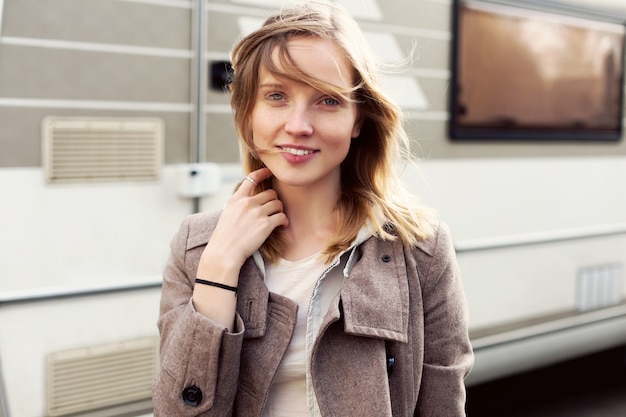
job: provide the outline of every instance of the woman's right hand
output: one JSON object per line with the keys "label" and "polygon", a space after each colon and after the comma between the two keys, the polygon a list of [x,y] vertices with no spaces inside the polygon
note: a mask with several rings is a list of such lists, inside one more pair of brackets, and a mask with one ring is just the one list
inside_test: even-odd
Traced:
{"label": "woman's right hand", "polygon": [[[283,205],[274,189],[269,189],[256,194],[254,192],[256,185],[251,181],[244,179],[238,189],[231,197],[224,208],[210,240],[203,252],[198,270],[198,277],[210,279],[221,272],[230,276],[228,280],[231,285],[237,285],[232,280],[238,276],[239,271],[245,260],[257,250],[269,236],[276,227],[288,225],[288,220],[283,210]],[[258,184],[272,175],[268,168],[262,168],[247,175]]]}

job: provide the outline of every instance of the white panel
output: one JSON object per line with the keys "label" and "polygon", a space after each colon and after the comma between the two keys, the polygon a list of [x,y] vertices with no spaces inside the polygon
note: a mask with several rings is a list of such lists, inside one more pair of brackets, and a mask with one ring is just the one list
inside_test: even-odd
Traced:
{"label": "white panel", "polygon": [[[470,248],[481,242],[516,242],[544,236],[572,236],[589,231],[626,230],[626,194],[622,191],[626,176],[626,159],[621,157],[547,158],[494,159],[458,159],[423,161],[419,164],[420,170],[407,169],[404,178],[409,188],[437,210],[441,218],[449,224],[457,247]],[[460,253],[459,261],[470,308],[470,324],[475,328],[521,320],[556,312],[575,309],[578,269],[594,265],[626,263],[626,235],[619,234],[614,236]],[[620,298],[626,297],[626,286],[622,281]]]}
{"label": "white panel", "polygon": [[258,29],[262,26],[265,19],[259,18],[250,17],[242,16],[243,17],[238,17],[237,21],[238,23],[240,34],[243,37]]}
{"label": "white panel", "polygon": [[[110,286],[159,277],[169,252],[169,242],[184,217],[192,211],[191,201],[178,196],[178,166],[165,166],[158,182],[123,182],[47,185],[42,170],[38,168],[13,168],[0,170],[0,187],[5,198],[0,208],[0,252],[16,254],[16,248],[28,248],[28,258],[38,262],[26,262],[24,256],[0,256],[0,293],[44,289],[67,290],[88,288],[105,284]],[[223,182],[219,194],[202,200],[202,210],[221,209],[231,194],[236,182],[242,178],[240,164],[222,164],[221,169]]]}
{"label": "white panel", "polygon": [[441,216],[454,226],[456,237],[459,241],[505,236],[524,235],[549,231],[574,229],[615,224],[626,224],[626,194],[623,190],[623,185],[626,180],[626,157],[592,157],[546,158],[442,159],[418,162],[418,168],[407,168],[404,177],[409,188],[437,208]]}
{"label": "white panel", "polygon": [[[0,298],[39,296],[67,291],[93,290],[102,291],[119,286],[159,283],[169,252],[169,243],[183,218],[193,210],[189,200],[178,197],[177,166],[165,166],[160,182],[77,184],[65,184],[53,187],[46,186],[41,168],[0,169],[0,186],[6,198],[0,208],[0,251],[20,256],[0,256]],[[156,334],[160,292],[160,288],[29,303],[3,305],[0,309],[0,358],[11,416],[38,417],[45,415],[45,362],[47,354],[85,346],[101,345]],[[243,177],[240,164],[221,164],[223,185],[218,195],[202,199],[202,209],[209,211],[221,209],[231,194],[235,184]],[[15,248],[29,248],[23,252]]]}
{"label": "white panel", "polygon": [[192,51],[181,49],[134,46],[115,44],[88,42],[66,41],[57,39],[14,37],[6,36],[1,38],[1,43],[8,45],[57,49],[97,52],[138,55],[166,57],[191,59],[193,55]]}
{"label": "white panel", "polygon": [[365,31],[364,35],[373,52],[374,52],[376,56],[385,62],[390,63],[401,63],[405,57],[394,35],[387,33]]}
{"label": "white panel", "polygon": [[[458,260],[469,306],[471,328],[476,329],[534,318],[566,311],[575,311],[578,300],[578,281],[579,269],[588,265],[622,262],[626,262],[626,235],[536,245],[506,248],[465,253],[459,253]],[[621,301],[626,298],[626,292],[619,290],[617,295]],[[451,232],[456,235],[454,225]]]}
{"label": "white panel", "polygon": [[378,21],[383,19],[383,16],[377,1],[375,0],[338,0],[338,4],[339,3],[345,7],[350,13],[354,17],[358,19],[362,19],[373,20]]}
{"label": "white panel", "polygon": [[0,327],[2,334],[0,341],[0,356],[2,360],[3,374],[9,409],[9,415],[13,417],[39,417],[49,415],[46,411],[46,362],[48,354],[90,346],[109,345],[145,337],[150,338],[158,336],[156,325],[160,295],[160,288],[138,291],[108,294],[87,297],[67,298],[44,302],[4,305],[0,309]]}
{"label": "white panel", "polygon": [[399,105],[403,108],[411,110],[425,110],[429,108],[429,103],[417,79],[409,76],[385,76],[381,78],[381,83],[383,87],[396,102]]}
{"label": "white panel", "polygon": [[[0,0],[0,40],[2,37],[2,27],[4,8],[4,0]],[[1,414],[1,409],[0,412]]]}

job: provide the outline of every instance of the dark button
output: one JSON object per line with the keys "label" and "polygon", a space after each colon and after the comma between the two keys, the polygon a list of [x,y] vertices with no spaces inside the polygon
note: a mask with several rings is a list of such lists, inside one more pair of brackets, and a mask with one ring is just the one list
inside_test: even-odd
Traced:
{"label": "dark button", "polygon": [[388,377],[390,377],[393,371],[393,370],[395,363],[395,358],[390,356],[390,357],[387,358],[387,369]]}
{"label": "dark button", "polygon": [[382,259],[383,262],[390,262],[391,260],[391,256],[389,255],[383,255],[381,259]]}
{"label": "dark button", "polygon": [[187,405],[195,407],[201,403],[203,397],[202,392],[198,387],[192,385],[184,389],[182,393],[182,398]]}

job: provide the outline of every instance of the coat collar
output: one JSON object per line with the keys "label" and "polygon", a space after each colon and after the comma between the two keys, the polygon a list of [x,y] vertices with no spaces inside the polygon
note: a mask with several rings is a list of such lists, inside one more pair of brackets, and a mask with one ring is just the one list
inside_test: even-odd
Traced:
{"label": "coat collar", "polygon": [[343,313],[346,333],[351,334],[403,342],[408,342],[408,323],[409,293],[407,273],[403,247],[400,242],[384,241],[376,237],[372,237],[359,246],[359,258],[354,265],[340,292],[341,306]]}
{"label": "coat collar", "polygon": [[[338,320],[343,315],[345,332],[356,336],[371,337],[403,342],[408,342],[408,319],[409,297],[408,280],[403,248],[401,243],[382,240],[373,236],[349,253],[353,266],[344,268],[344,273],[348,274],[343,286],[324,317],[321,329]],[[250,257],[244,265],[239,283],[238,308],[246,327],[245,337],[260,337],[265,334],[269,292],[263,281],[261,270]],[[296,304],[289,299],[271,294],[271,301],[282,304]]]}
{"label": "coat collar", "polygon": [[[408,318],[409,298],[408,279],[403,245],[398,241],[386,241],[372,235],[372,229],[366,226],[361,230],[354,244],[348,251],[349,259],[343,272],[346,277],[343,287],[324,318],[321,329],[325,328],[329,323],[338,320],[343,313],[345,333],[369,337],[373,337],[404,342],[408,341]],[[260,337],[265,335],[268,305],[270,294],[263,280],[263,268],[261,256],[257,254],[247,260],[242,268],[239,285],[237,308],[245,324],[245,337]],[[211,216],[206,227],[200,232],[189,237],[187,248],[207,244],[219,216],[218,213]],[[271,294],[271,301],[292,307],[296,304],[287,298]],[[426,253],[428,248],[422,248]]]}

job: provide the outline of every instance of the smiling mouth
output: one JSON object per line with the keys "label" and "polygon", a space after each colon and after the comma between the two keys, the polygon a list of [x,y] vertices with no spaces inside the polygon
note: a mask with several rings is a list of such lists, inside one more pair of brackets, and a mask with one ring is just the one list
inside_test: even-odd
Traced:
{"label": "smiling mouth", "polygon": [[312,150],[303,149],[299,149],[288,147],[281,147],[282,152],[285,152],[294,155],[299,156],[308,155],[318,151]]}

